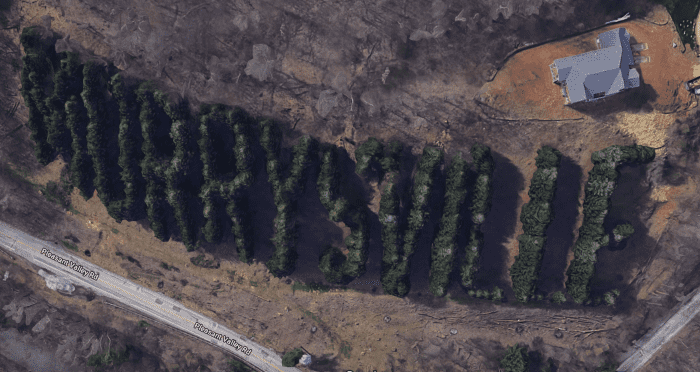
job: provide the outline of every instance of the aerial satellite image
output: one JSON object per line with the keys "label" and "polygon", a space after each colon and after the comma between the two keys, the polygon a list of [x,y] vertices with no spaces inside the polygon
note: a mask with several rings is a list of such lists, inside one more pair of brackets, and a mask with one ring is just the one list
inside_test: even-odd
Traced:
{"label": "aerial satellite image", "polygon": [[0,0],[0,372],[700,372],[700,71],[700,0]]}

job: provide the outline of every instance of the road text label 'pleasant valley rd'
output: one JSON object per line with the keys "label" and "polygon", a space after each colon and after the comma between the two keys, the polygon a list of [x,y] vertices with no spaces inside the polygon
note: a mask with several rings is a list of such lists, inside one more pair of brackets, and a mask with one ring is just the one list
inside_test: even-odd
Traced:
{"label": "road text label 'pleasant valley rd'", "polygon": [[252,349],[249,348],[240,344],[233,339],[221,334],[215,332],[205,327],[200,323],[196,321],[194,328],[216,339],[224,342],[240,351],[244,354],[249,356],[252,352]]}
{"label": "road text label 'pleasant valley rd'", "polygon": [[41,251],[41,253],[50,259],[62,264],[85,276],[89,276],[93,280],[97,281],[99,277],[99,273],[85,269],[82,265],[78,265],[74,262],[63,258],[51,253],[48,249],[44,248]]}

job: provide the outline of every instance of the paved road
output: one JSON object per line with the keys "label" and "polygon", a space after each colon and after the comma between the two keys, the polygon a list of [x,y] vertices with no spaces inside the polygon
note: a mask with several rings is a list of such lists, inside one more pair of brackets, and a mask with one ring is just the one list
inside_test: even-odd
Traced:
{"label": "paved road", "polygon": [[618,368],[617,371],[626,372],[632,372],[637,371],[647,364],[658,351],[662,348],[664,344],[672,340],[674,336],[690,322],[700,311],[700,290],[696,289],[695,291],[690,293],[685,300],[674,309],[675,313],[668,317],[657,327],[648,333],[636,342],[635,348]]}
{"label": "paved road", "polygon": [[188,309],[180,303],[165,295],[145,288],[89,262],[79,257],[72,252],[59,246],[54,243],[35,238],[0,221],[0,247],[60,277],[67,278],[75,285],[91,289],[96,294],[116,300],[138,311],[191,334],[216,347],[224,349],[264,372],[301,372],[298,368],[282,367],[281,358],[275,351],[252,342],[245,337],[215,322],[211,319]]}

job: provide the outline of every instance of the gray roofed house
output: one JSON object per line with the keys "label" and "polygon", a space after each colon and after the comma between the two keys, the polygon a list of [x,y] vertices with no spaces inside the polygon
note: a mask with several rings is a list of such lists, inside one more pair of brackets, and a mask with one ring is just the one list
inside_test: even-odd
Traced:
{"label": "gray roofed house", "polygon": [[641,86],[639,72],[633,68],[634,60],[629,41],[630,35],[625,28],[619,28],[599,34],[596,42],[599,49],[581,54],[555,60],[550,66],[553,82],[560,85],[562,89],[562,94],[565,98],[565,105],[583,101],[594,101],[619,92],[623,90]]}

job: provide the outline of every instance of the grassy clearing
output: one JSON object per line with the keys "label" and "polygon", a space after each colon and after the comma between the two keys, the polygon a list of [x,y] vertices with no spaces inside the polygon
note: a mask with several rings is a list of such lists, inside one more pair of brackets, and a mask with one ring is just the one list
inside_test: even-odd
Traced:
{"label": "grassy clearing", "polygon": [[340,349],[340,353],[344,355],[346,358],[350,358],[351,356],[352,347],[350,345],[347,341],[343,341],[341,344]]}
{"label": "grassy clearing", "polygon": [[684,44],[690,44],[691,49],[695,47],[696,43],[695,37],[694,26],[695,18],[698,14],[698,10],[700,9],[700,0],[654,0],[652,1],[664,6],[670,14],[681,38],[681,42]]}
{"label": "grassy clearing", "polygon": [[62,243],[65,247],[73,251],[78,252],[78,247],[74,244],[70,242],[64,240]]}
{"label": "grassy clearing", "polygon": [[323,323],[322,322],[319,316],[316,315],[312,312],[302,308],[299,308],[299,309],[304,315],[309,317],[313,320],[319,323]]}
{"label": "grassy clearing", "polygon": [[328,292],[330,290],[330,286],[322,284],[323,283],[312,283],[308,284],[300,283],[294,283],[292,286],[293,293],[297,290],[309,292],[314,291],[318,291],[322,293],[324,292]]}

